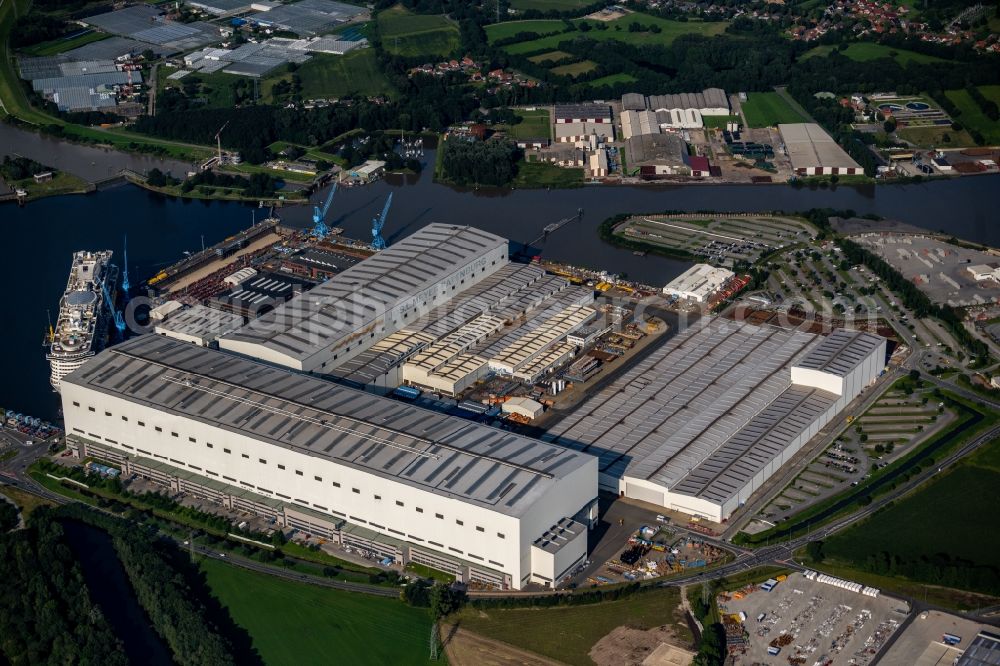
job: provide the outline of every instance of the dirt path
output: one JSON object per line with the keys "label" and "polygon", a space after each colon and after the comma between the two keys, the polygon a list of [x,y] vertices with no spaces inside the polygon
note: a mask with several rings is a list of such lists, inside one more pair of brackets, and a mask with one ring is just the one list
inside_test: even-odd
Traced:
{"label": "dirt path", "polygon": [[562,666],[562,662],[555,661],[505,643],[484,637],[460,628],[455,625],[442,625],[441,635],[448,661],[453,666]]}

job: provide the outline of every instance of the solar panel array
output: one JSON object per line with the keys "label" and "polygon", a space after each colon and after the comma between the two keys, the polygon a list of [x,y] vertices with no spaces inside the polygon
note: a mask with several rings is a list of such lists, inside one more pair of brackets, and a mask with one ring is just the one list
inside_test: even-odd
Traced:
{"label": "solar panel array", "polygon": [[561,478],[587,464],[591,457],[567,449],[328,382],[222,352],[148,334],[112,347],[63,380],[65,384],[82,386],[132,402],[149,406],[171,417],[191,419],[269,444],[342,464],[447,497],[454,497],[509,515],[520,516]]}

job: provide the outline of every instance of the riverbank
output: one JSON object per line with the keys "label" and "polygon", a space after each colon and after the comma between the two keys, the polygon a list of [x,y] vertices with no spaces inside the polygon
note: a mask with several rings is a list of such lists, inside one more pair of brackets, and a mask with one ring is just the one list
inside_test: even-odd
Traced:
{"label": "riverbank", "polygon": [[214,186],[207,190],[202,186],[198,186],[188,191],[184,191],[180,185],[156,186],[150,185],[145,177],[141,177],[135,174],[126,174],[125,178],[128,182],[148,191],[169,197],[182,199],[252,203],[263,202],[267,205],[286,203],[297,204],[307,203],[307,198],[297,191],[286,193],[276,193],[271,197],[247,196],[230,188]]}

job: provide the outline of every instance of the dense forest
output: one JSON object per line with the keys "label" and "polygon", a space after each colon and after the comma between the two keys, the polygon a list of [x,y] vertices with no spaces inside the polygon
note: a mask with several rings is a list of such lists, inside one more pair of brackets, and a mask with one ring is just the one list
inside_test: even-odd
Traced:
{"label": "dense forest", "polygon": [[520,151],[512,143],[505,141],[467,141],[453,138],[444,142],[440,149],[444,152],[441,158],[444,179],[457,185],[477,185],[500,186],[510,183],[517,173],[516,164],[520,156]]}
{"label": "dense forest", "polygon": [[125,660],[120,644],[100,610],[91,600],[80,569],[64,540],[64,531],[50,509],[44,507],[34,510],[25,529],[0,535],[0,625],[0,660],[16,665],[53,664],[75,664],[97,666],[124,666]]}
{"label": "dense forest", "polygon": [[0,177],[8,181],[27,179],[36,174],[54,170],[38,162],[22,156],[4,156],[2,163],[0,163]]}

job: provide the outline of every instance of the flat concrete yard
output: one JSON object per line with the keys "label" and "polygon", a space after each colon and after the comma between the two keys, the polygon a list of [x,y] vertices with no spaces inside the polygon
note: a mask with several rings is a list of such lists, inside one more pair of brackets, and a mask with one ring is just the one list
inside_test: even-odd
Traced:
{"label": "flat concrete yard", "polygon": [[[936,611],[928,611],[915,618],[887,652],[883,659],[884,664],[903,664],[909,666],[950,666],[982,629],[996,631],[992,628],[957,616]],[[948,646],[942,642],[942,637],[946,632],[961,637],[962,641],[956,647]]]}
{"label": "flat concrete yard", "polygon": [[[749,645],[745,653],[736,655],[735,664],[748,666],[752,664],[806,664],[821,663],[835,666],[852,664],[862,666],[873,663],[874,657],[890,636],[905,620],[908,607],[905,602],[884,596],[875,598],[823,583],[808,580],[801,573],[794,573],[768,593],[757,588],[742,599],[720,599],[720,612],[730,613],[746,612],[745,630],[749,637]],[[768,647],[773,642],[781,646],[778,656],[768,655]],[[758,623],[757,618],[763,613],[765,617]],[[783,634],[791,638],[781,638]]]}
{"label": "flat concrete yard", "polygon": [[615,233],[623,237],[690,253],[698,257],[729,265],[738,260],[755,261],[764,253],[813,238],[816,231],[805,221],[797,218],[754,215],[715,216],[710,214],[686,214],[682,215],[649,215],[632,217],[616,227]]}
{"label": "flat concrete yard", "polygon": [[995,263],[998,258],[984,252],[952,245],[927,236],[889,233],[885,234],[863,234],[851,238],[878,254],[915,284],[935,302],[955,306],[981,304],[996,300],[1000,295],[1000,283],[994,280],[976,281],[968,270],[969,266]]}

